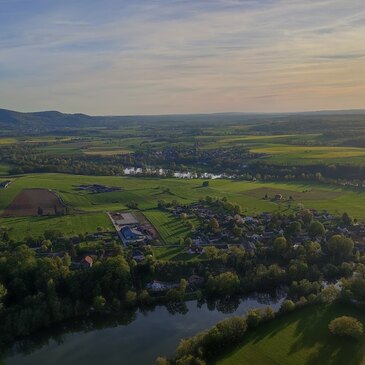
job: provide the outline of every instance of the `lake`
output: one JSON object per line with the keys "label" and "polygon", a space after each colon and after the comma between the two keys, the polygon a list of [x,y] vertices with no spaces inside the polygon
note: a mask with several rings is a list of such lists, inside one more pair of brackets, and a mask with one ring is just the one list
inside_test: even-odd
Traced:
{"label": "lake", "polygon": [[54,326],[49,330],[41,331],[33,336],[17,342],[2,356],[1,364],[10,365],[117,365],[143,365],[153,364],[157,356],[173,354],[181,338],[192,336],[196,333],[212,326],[221,320],[229,316],[244,314],[248,309],[271,305],[273,309],[278,309],[285,296],[285,292],[278,292],[274,294],[257,294],[237,300],[204,302],[193,301],[169,307],[157,306],[152,310],[144,312],[140,310],[132,314],[118,315],[96,315],[79,320]]}

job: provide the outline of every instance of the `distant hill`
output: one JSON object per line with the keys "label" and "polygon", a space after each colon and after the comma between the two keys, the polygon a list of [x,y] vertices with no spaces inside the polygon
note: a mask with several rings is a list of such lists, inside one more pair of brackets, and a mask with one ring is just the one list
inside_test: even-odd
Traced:
{"label": "distant hill", "polygon": [[56,111],[30,112],[20,112],[4,109],[0,109],[0,129],[3,135],[6,131],[11,134],[24,133],[39,134],[53,132],[67,132],[88,128],[104,128],[111,129],[120,128],[126,125],[131,125],[136,124],[140,125],[145,123],[150,125],[157,122],[162,125],[167,124],[182,124],[193,127],[199,127],[199,125],[220,123],[235,124],[246,124],[251,125],[252,129],[257,129],[258,132],[266,129],[277,132],[287,129],[296,129],[299,125],[301,130],[306,127],[302,122],[304,121],[310,125],[316,130],[321,130],[321,126],[328,128],[328,125],[342,123],[347,120],[355,121],[361,123],[365,122],[365,110],[320,111],[299,113],[274,113],[270,114],[256,113],[224,113],[202,114],[153,115],[117,116],[91,116],[79,113],[75,114],[67,114]]}

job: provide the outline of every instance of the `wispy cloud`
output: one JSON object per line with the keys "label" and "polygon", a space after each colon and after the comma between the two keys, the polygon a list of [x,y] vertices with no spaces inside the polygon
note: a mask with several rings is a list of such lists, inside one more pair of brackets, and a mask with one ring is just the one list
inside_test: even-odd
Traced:
{"label": "wispy cloud", "polygon": [[314,1],[284,0],[142,0],[137,2],[110,0],[103,1],[89,0],[55,2],[55,0],[11,1],[0,0],[0,96],[3,106],[19,109],[33,110],[49,108],[103,114],[239,111],[270,111],[365,107],[365,3],[361,0],[318,0]]}

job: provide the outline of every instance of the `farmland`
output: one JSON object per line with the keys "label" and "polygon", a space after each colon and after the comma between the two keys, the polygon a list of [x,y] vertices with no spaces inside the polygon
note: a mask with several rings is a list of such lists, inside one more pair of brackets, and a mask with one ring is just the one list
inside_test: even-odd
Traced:
{"label": "farmland", "polygon": [[216,362],[215,365],[246,365],[250,364],[265,365],[286,365],[323,364],[340,365],[344,364],[353,365],[364,364],[364,354],[365,338],[364,334],[358,341],[346,338],[337,338],[329,333],[328,325],[331,320],[339,316],[346,315],[354,316],[364,323],[365,319],[364,312],[348,305],[337,304],[326,307],[305,308],[277,319],[253,331],[240,346],[224,356],[224,358]]}
{"label": "farmland", "polygon": [[19,216],[34,216],[38,215],[38,210],[41,210],[43,215],[55,215],[59,212],[64,211],[65,206],[56,194],[46,189],[24,189],[19,193],[8,207],[4,210],[3,215],[4,217]]}
{"label": "farmland", "polygon": [[[49,218],[43,217],[11,219],[0,218],[0,225],[13,227],[11,235],[17,237],[35,232],[40,232],[46,225],[47,220],[68,234],[75,234],[87,231],[95,231],[97,226],[110,226],[104,212],[128,209],[127,204],[132,201],[137,203],[138,207],[155,226],[166,243],[177,243],[180,237],[184,237],[188,230],[181,222],[167,213],[156,210],[158,201],[162,199],[168,201],[175,200],[183,204],[189,204],[207,196],[224,197],[241,205],[245,214],[251,215],[264,211],[289,213],[294,211],[299,203],[303,203],[305,207],[328,211],[339,215],[346,211],[354,217],[361,220],[365,220],[365,193],[352,188],[342,188],[320,184],[308,183],[267,183],[227,180],[223,179],[211,180],[208,187],[202,187],[202,180],[165,179],[153,178],[109,177],[80,176],[60,174],[30,174],[13,178],[13,182],[6,190],[0,191],[0,210],[4,211],[23,189],[50,189],[56,192],[73,213],[72,217],[79,217],[84,223],[80,225],[67,223],[71,216],[62,217],[66,223],[60,224],[61,217]],[[122,190],[108,193],[92,194],[76,189],[81,184],[101,184],[123,188]],[[270,194],[279,193],[293,196],[293,201],[273,201],[263,199],[266,193]]]}

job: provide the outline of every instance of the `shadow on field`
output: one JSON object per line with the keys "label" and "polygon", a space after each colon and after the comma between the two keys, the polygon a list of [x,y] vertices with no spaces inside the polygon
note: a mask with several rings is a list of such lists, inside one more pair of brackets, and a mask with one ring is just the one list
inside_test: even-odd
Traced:
{"label": "shadow on field", "polygon": [[[287,314],[263,325],[247,334],[246,338],[239,346],[229,350],[222,355],[219,359],[228,359],[246,346],[253,346],[251,351],[256,351],[262,348],[266,349],[262,359],[259,355],[258,363],[266,365],[266,359],[273,357],[274,362],[267,362],[267,365],[274,363],[291,364],[300,356],[301,358],[300,364],[311,365],[359,365],[364,363],[365,353],[365,334],[357,340],[353,339],[336,337],[330,334],[328,329],[328,325],[331,320],[342,315],[347,315],[355,317],[365,324],[365,314],[351,306],[337,304],[329,306],[310,306]],[[275,354],[278,344],[280,340],[281,353],[284,358],[280,359],[278,353]],[[294,333],[285,330],[289,327],[294,328]],[[233,362],[228,361],[227,364],[233,364]],[[210,364],[215,364],[218,362],[213,362]]]}
{"label": "shadow on field", "polygon": [[330,334],[328,329],[328,325],[331,320],[342,315],[352,315],[364,322],[364,315],[351,307],[339,306],[331,307],[324,307],[314,311],[309,311],[309,316],[308,314],[298,322],[296,333],[298,336],[296,340],[292,345],[289,353],[297,352],[301,349],[316,347],[316,351],[308,357],[306,364],[311,365],[318,365],[322,364],[335,365],[357,365],[362,363],[365,355],[364,340],[364,336],[358,340],[354,339],[337,337]]}

